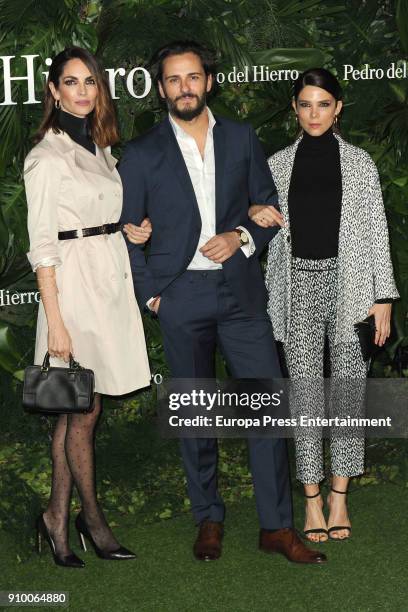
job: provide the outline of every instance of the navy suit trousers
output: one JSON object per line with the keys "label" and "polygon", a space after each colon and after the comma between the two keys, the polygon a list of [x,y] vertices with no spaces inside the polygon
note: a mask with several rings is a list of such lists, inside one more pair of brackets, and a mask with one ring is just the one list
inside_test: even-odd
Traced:
{"label": "navy suit trousers", "polygon": [[[190,271],[186,270],[162,292],[158,315],[162,332],[166,358],[173,378],[213,378],[215,374],[215,351],[218,344],[233,378],[245,378],[268,379],[281,376],[277,352],[270,321],[266,313],[250,314],[243,311],[226,283],[223,270],[203,271]],[[250,462],[260,526],[267,529],[276,529],[292,526],[292,509],[286,441],[274,438],[248,438]],[[188,490],[194,517],[197,523],[205,520],[224,521],[225,508],[217,487],[217,440],[212,438],[181,439],[181,449],[187,478]]]}

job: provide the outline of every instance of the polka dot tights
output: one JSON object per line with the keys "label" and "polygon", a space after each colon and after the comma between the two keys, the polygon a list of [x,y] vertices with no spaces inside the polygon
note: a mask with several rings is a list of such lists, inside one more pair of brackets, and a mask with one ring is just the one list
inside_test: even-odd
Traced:
{"label": "polka dot tights", "polygon": [[71,553],[69,545],[69,511],[72,489],[75,484],[81,500],[83,517],[95,542],[101,549],[109,551],[117,549],[119,545],[107,523],[97,499],[95,476],[95,456],[94,447],[95,431],[101,411],[101,395],[95,394],[94,409],[91,413],[81,414],[61,415],[57,421],[53,436],[51,451],[52,459],[52,483],[51,494],[47,508],[44,514],[44,520],[54,540],[58,555],[65,556]]}

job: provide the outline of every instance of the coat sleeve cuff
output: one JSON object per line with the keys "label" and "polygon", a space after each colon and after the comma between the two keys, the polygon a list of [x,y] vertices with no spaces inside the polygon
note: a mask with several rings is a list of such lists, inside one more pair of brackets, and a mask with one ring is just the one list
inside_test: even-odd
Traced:
{"label": "coat sleeve cuff", "polygon": [[51,266],[57,267],[63,263],[58,255],[43,257],[39,259],[35,257],[32,252],[26,254],[32,268],[33,272],[36,272],[38,268],[45,267],[53,267]]}

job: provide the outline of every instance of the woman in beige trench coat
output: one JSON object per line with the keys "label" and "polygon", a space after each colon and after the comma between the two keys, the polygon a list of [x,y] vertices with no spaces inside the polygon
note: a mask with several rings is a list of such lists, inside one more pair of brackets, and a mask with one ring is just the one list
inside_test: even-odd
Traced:
{"label": "woman in beige trench coat", "polygon": [[[39,550],[42,537],[49,543],[55,563],[67,567],[83,567],[84,563],[70,549],[68,538],[69,509],[72,486],[76,485],[83,507],[75,522],[84,550],[86,537],[100,557],[114,560],[135,558],[134,553],[119,545],[108,525],[97,500],[94,471],[94,432],[101,409],[101,394],[120,395],[150,385],[150,373],[141,318],[135,298],[127,249],[118,223],[122,205],[122,184],[109,148],[118,138],[113,105],[103,72],[92,55],[83,49],[73,47],[57,54],[50,68],[45,99],[45,116],[36,138],[37,143],[25,160],[24,175],[27,197],[30,250],[27,255],[38,282],[41,298],[38,316],[35,355],[35,364],[41,364],[48,349],[53,366],[66,366],[71,353],[82,366],[92,369],[95,374],[95,399],[93,411],[88,414],[61,415],[57,421],[52,444],[53,473],[51,495],[47,509],[37,520]],[[138,242],[144,242],[151,232],[146,220],[139,229]],[[86,228],[92,228],[91,232],[81,232]]]}

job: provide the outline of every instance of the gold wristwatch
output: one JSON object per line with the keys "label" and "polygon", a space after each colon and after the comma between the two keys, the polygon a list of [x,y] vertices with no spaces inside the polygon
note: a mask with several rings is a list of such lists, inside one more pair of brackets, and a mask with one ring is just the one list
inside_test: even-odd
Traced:
{"label": "gold wristwatch", "polygon": [[232,231],[238,234],[240,241],[240,247],[244,246],[248,244],[249,244],[249,238],[246,232],[241,229],[237,228],[236,228],[233,230]]}

